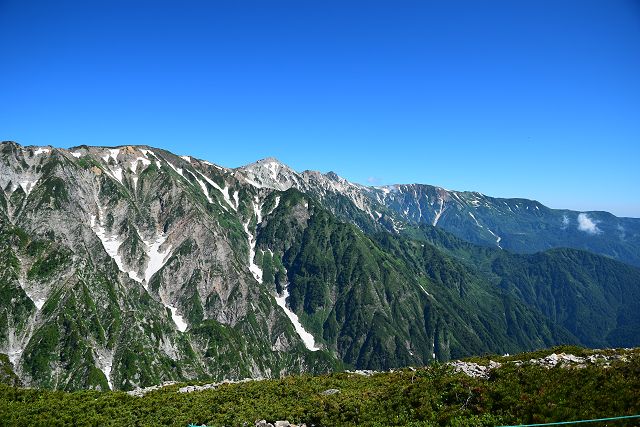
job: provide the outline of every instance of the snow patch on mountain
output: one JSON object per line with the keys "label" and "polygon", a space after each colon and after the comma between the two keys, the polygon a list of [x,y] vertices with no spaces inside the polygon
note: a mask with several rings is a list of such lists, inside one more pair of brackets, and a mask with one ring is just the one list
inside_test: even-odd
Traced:
{"label": "snow patch on mountain", "polygon": [[151,161],[144,157],[138,157],[131,161],[129,168],[130,168],[131,172],[136,173],[138,173],[138,167],[141,162],[143,166],[142,170],[151,164]]}
{"label": "snow patch on mountain", "polygon": [[47,147],[38,147],[34,152],[34,156],[37,156],[41,154],[47,154],[51,152],[51,149]]}
{"label": "snow patch on mountain", "polygon": [[268,215],[270,215],[279,205],[281,197],[278,194],[275,199],[274,205],[269,211],[267,214]]}
{"label": "snow patch on mountain", "polygon": [[121,168],[116,166],[117,167],[109,167],[109,169],[111,172],[114,178],[120,182],[122,185],[123,183],[123,172]]}
{"label": "snow patch on mountain", "polygon": [[426,290],[420,283],[419,286],[421,289],[427,296],[432,297],[432,295],[427,291]]}
{"label": "snow patch on mountain", "polygon": [[44,305],[46,301],[46,298],[39,298],[34,301],[33,301],[38,311],[40,311]]}
{"label": "snow patch on mountain", "polygon": [[96,349],[96,358],[95,356],[97,367],[104,373],[110,390],[114,389],[111,377],[111,374],[113,362],[113,351],[106,349]]}
{"label": "snow patch on mountain", "polygon": [[478,221],[474,215],[470,212],[467,213],[472,217],[472,218],[475,222],[478,227],[483,228],[484,228]]}
{"label": "snow patch on mountain", "polygon": [[177,167],[170,162],[165,160],[168,165],[177,173],[181,176],[186,179],[184,175],[183,170],[182,168]]}
{"label": "snow patch on mountain", "polygon": [[210,185],[216,189],[222,194],[225,201],[232,209],[237,210],[238,206],[239,206],[238,193],[234,194],[235,204],[232,200],[229,194],[229,187],[225,186],[224,188],[220,187],[217,183],[202,173],[198,172]]}
{"label": "snow patch on mountain", "polygon": [[[91,226],[101,240],[107,252],[117,264],[119,269],[128,274],[130,278],[142,284],[145,290],[149,291],[149,282],[154,275],[165,265],[169,257],[171,249],[171,245],[167,245],[164,249],[161,249],[167,238],[167,235],[161,234],[154,240],[142,240],[145,252],[148,258],[147,264],[144,273],[144,277],[139,277],[137,272],[127,270],[123,263],[122,259],[118,254],[118,249],[124,240],[115,235],[108,235],[101,223],[96,223],[95,216],[91,216]],[[172,305],[167,303],[161,295],[161,301],[165,307],[170,309],[172,315],[172,319],[176,325],[177,329],[183,332],[188,327],[182,316],[177,313],[177,308]],[[99,369],[104,370],[104,366]],[[111,365],[108,365],[109,370]]]}
{"label": "snow patch on mountain", "polygon": [[160,249],[167,239],[167,235],[161,234],[153,241],[149,241],[143,240],[145,247],[145,251],[148,257],[148,261],[144,273],[144,286],[148,291],[148,284],[153,275],[161,269],[165,265],[171,250],[171,245],[169,245],[162,250]]}
{"label": "snow patch on mountain", "polygon": [[107,154],[101,157],[107,163],[108,163],[110,158],[112,158],[116,163],[117,161],[117,157],[120,151],[119,147],[114,149],[107,149]]}
{"label": "snow patch on mountain", "polygon": [[178,314],[177,308],[172,305],[164,305],[170,310],[172,318],[177,328],[180,332],[185,332],[188,326],[188,325],[183,318],[184,317]]}
{"label": "snow patch on mountain", "polygon": [[32,178],[22,181],[20,181],[19,184],[27,196],[28,196],[38,182],[39,178]]}
{"label": "snow patch on mountain", "polygon": [[[250,217],[243,225],[246,234],[247,234],[249,246],[249,269],[253,275],[256,280],[260,283],[262,283],[263,277],[263,273],[261,268],[256,264],[254,260],[255,256],[256,238],[255,230],[251,231],[249,228],[250,223],[252,218]],[[259,204],[257,197],[252,204],[253,206],[254,214],[256,218],[256,228],[262,222],[262,218],[261,207]]]}
{"label": "snow patch on mountain", "polygon": [[135,192],[137,188],[137,183],[139,179],[138,173],[139,163],[143,164],[141,172],[142,171],[151,164],[151,161],[144,157],[139,156],[130,162],[129,169],[133,174],[132,178],[134,191]]}
{"label": "snow patch on mountain", "polygon": [[153,151],[141,148],[140,147],[140,151],[147,159],[149,154],[154,158],[156,165],[159,168],[157,169],[161,169],[162,164],[159,158]]}
{"label": "snow patch on mountain", "polygon": [[474,220],[477,226],[486,230],[496,239],[496,244],[498,248],[503,249],[500,244],[502,238],[495,233],[490,229],[489,228],[482,225],[481,225],[474,215],[470,212],[468,212],[469,214]]}
{"label": "snow patch on mountain", "polygon": [[118,253],[118,249],[122,244],[124,240],[116,234],[109,234],[103,224],[104,211],[98,204],[99,218],[92,214],[90,217],[90,226],[91,228],[99,239],[108,255],[115,261],[119,270],[129,275],[130,278],[139,282],[141,281],[136,272],[132,270],[127,269],[122,258]]}
{"label": "snow patch on mountain", "polygon": [[[107,169],[111,176],[122,184],[123,184],[123,173],[122,168],[118,165],[117,160],[120,151],[119,147],[114,149],[106,149],[106,154],[101,157],[105,163],[107,167]],[[113,159],[114,165],[109,164],[111,159]]]}
{"label": "snow patch on mountain", "polygon": [[204,182],[200,179],[194,176],[196,180],[200,186],[203,192],[209,203],[214,203],[213,199],[212,199]]}
{"label": "snow patch on mountain", "polygon": [[35,328],[36,316],[30,316],[25,327],[19,335],[13,325],[9,325],[7,332],[7,343],[5,347],[0,348],[0,352],[7,354],[9,360],[13,366],[16,373],[19,372],[19,362],[29,341],[33,334]]}
{"label": "snow patch on mountain", "polygon": [[301,324],[297,315],[287,307],[286,300],[289,295],[288,289],[285,287],[280,295],[276,295],[275,299],[277,304],[282,308],[292,323],[294,327],[296,332],[300,337],[308,350],[313,351],[317,351],[321,349],[316,346],[315,340],[312,334],[305,330],[302,324]]}
{"label": "snow patch on mountain", "polygon": [[[145,290],[149,291],[149,283],[155,274],[162,269],[170,257],[172,246],[168,245],[163,249],[161,249],[168,237],[166,234],[161,234],[153,241],[143,240],[148,260],[144,273],[144,280],[142,283]],[[170,310],[172,319],[175,324],[177,329],[182,332],[186,331],[188,324],[178,312],[178,308],[167,302],[167,298],[160,292],[160,299],[163,305]]]}
{"label": "snow patch on mountain", "polygon": [[438,211],[436,212],[432,225],[435,227],[437,224],[445,209],[444,200],[444,198],[443,197],[439,197],[440,207]]}
{"label": "snow patch on mountain", "polygon": [[503,249],[500,245],[500,240],[501,242],[502,238],[496,234],[491,230],[488,228],[485,229],[496,238],[496,246],[497,244],[498,248]]}

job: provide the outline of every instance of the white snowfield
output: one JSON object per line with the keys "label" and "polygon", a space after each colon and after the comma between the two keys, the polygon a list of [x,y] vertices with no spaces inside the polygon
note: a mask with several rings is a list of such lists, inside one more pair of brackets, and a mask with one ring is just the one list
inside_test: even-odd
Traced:
{"label": "white snowfield", "polygon": [[[235,204],[231,199],[229,192],[229,187],[225,186],[224,188],[220,187],[217,183],[202,173],[198,172],[209,184],[220,192],[223,196],[225,201],[232,209],[237,210],[239,203],[238,196],[238,192],[234,193]],[[202,183],[203,188],[205,188]]]}
{"label": "white snowfield", "polygon": [[114,390],[113,384],[111,378],[111,374],[113,362],[113,351],[106,349],[95,348],[96,356],[96,362],[97,366],[104,374],[107,380],[108,385],[110,390]]}
{"label": "white snowfield", "polygon": [[436,226],[439,220],[445,209],[444,203],[444,199],[443,197],[439,197],[440,207],[438,212],[436,212],[432,225],[435,226]]}
{"label": "white snowfield", "polygon": [[[96,235],[101,241],[106,252],[116,263],[119,269],[137,282],[142,284],[145,290],[149,291],[148,284],[151,279],[166,263],[170,256],[171,248],[171,244],[161,249],[167,238],[167,235],[161,233],[154,241],[143,240],[145,252],[148,258],[147,265],[144,272],[144,277],[139,277],[136,271],[127,269],[122,258],[117,251],[125,239],[115,234],[108,234],[101,221],[97,219],[95,215],[91,215],[90,225]],[[183,332],[187,329],[188,325],[182,316],[178,313],[178,309],[161,298],[163,305],[170,310],[172,318],[178,330]],[[102,208],[98,205],[100,218],[105,217]],[[37,300],[36,305],[42,307],[44,301]]]}
{"label": "white snowfield", "polygon": [[34,156],[37,156],[41,154],[47,154],[51,152],[51,149],[47,147],[38,147],[34,152]]}
{"label": "white snowfield", "polygon": [[169,245],[162,250],[160,248],[166,240],[167,236],[163,234],[160,234],[155,241],[143,241],[145,245],[145,251],[148,257],[147,265],[144,274],[144,286],[148,291],[148,284],[153,275],[159,271],[165,264],[168,259],[171,249],[171,245]]}
{"label": "white snowfield", "polygon": [[487,227],[481,225],[474,215],[470,212],[468,212],[469,214],[475,222],[478,227],[485,229],[492,235],[496,238],[496,244],[498,248],[502,249],[500,243],[502,239],[501,237],[496,234],[491,230]]}
{"label": "white snowfield", "polygon": [[173,320],[176,325],[177,329],[181,332],[185,332],[188,326],[188,325],[184,320],[183,316],[179,315],[176,307],[175,307],[171,305],[166,305],[166,307],[170,309],[172,317]]}
{"label": "white snowfield", "polygon": [[38,181],[38,178],[34,178],[34,179],[22,181],[19,184],[20,186],[26,194],[28,196],[33,189],[36,185]]}
{"label": "white snowfield", "polygon": [[44,305],[46,301],[46,298],[40,298],[33,301],[38,311],[40,311]]}
{"label": "white snowfield", "polygon": [[[168,244],[162,251],[160,248],[165,242],[168,236],[164,234],[160,234],[155,241],[144,241],[145,247],[145,251],[149,259],[144,274],[144,280],[143,285],[147,291],[150,279],[166,264],[169,258],[172,246]],[[172,318],[178,330],[182,332],[186,331],[188,325],[182,316],[178,313],[178,309],[174,306],[168,303],[164,297],[160,295],[162,304],[170,310]]]}
{"label": "white snowfield", "polygon": [[203,192],[209,203],[214,203],[214,201],[209,194],[208,190],[204,182],[200,179],[194,175],[192,174],[200,186]]}
{"label": "white snowfield", "polygon": [[[316,346],[313,335],[306,331],[300,322],[298,316],[286,306],[286,300],[289,295],[288,291],[285,287],[282,294],[275,296],[276,303],[283,309],[293,325],[295,330],[302,340],[309,351],[318,351],[320,348]],[[243,225],[248,238],[249,248],[249,268],[254,277],[259,283],[263,283],[263,271],[254,261],[255,256],[256,238],[255,232],[252,232],[249,228],[251,217]],[[253,203],[253,208],[256,219],[256,227],[262,223],[262,207],[257,196]],[[271,212],[277,207],[280,201],[280,197],[277,197],[275,205]]]}
{"label": "white snowfield", "polygon": [[124,239],[120,239],[119,235],[109,235],[102,223],[102,218],[104,218],[104,214],[101,207],[99,205],[98,207],[100,218],[96,218],[96,216],[92,214],[90,218],[90,226],[96,235],[100,240],[107,254],[114,260],[121,271],[129,275],[129,277],[136,281],[140,282],[136,272],[132,270],[127,270],[121,257],[118,253],[118,250]]}
{"label": "white snowfield", "polygon": [[317,351],[321,349],[316,346],[315,340],[312,334],[305,330],[299,320],[298,316],[286,306],[286,300],[289,295],[288,289],[284,287],[282,294],[275,297],[276,302],[285,312],[291,321],[297,333],[300,337],[304,343],[307,349],[311,351]]}
{"label": "white snowfield", "polygon": [[[255,232],[249,229],[249,225],[251,221],[251,217],[243,225],[246,235],[247,233],[249,248],[249,269],[253,275],[256,280],[261,284],[263,280],[263,274],[262,270],[254,261],[255,256],[256,238]],[[261,207],[258,202],[258,199],[256,198],[253,203],[253,207],[256,218],[256,227],[262,222],[262,218]]]}
{"label": "white snowfield", "polygon": [[133,175],[132,178],[134,192],[137,188],[137,183],[139,178],[138,173],[139,165],[141,162],[142,166],[140,172],[142,172],[145,168],[151,164],[151,161],[144,157],[139,157],[135,158],[129,165],[129,169]]}

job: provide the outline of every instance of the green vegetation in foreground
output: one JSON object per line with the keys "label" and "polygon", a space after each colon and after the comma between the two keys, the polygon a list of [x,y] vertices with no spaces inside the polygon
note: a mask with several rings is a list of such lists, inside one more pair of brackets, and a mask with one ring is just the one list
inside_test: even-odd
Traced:
{"label": "green vegetation in foreground", "polygon": [[[389,425],[437,426],[491,426],[505,424],[551,422],[636,414],[640,413],[640,350],[626,351],[627,361],[613,361],[610,367],[591,365],[581,368],[545,368],[529,364],[520,366],[510,363],[494,370],[488,379],[474,378],[453,371],[449,365],[436,365],[415,370],[409,369],[377,374],[367,377],[351,373],[340,373],[318,376],[295,376],[282,379],[223,385],[217,389],[185,394],[176,393],[179,386],[175,385],[148,394],[144,397],[132,397],[123,392],[101,392],[93,391],[65,392],[15,388],[0,384],[0,425],[124,425],[149,426],[162,425],[186,426],[190,423],[212,426],[230,426],[253,425],[256,419],[284,420],[321,426],[352,425],[380,426]],[[553,351],[523,354],[521,360],[548,355]],[[620,426],[635,426],[638,420],[623,420],[611,425]],[[321,393],[329,389],[339,389],[339,393],[326,396]],[[489,359],[475,358],[475,362],[484,363]],[[557,352],[571,350],[566,348],[553,349]],[[601,352],[611,356],[615,351]],[[498,358],[503,362],[513,357]]]}

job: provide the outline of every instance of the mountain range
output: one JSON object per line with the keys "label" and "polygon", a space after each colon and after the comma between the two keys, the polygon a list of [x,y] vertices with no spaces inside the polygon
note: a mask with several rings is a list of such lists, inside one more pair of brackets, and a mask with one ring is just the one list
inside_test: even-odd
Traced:
{"label": "mountain range", "polygon": [[532,200],[492,198],[475,192],[460,192],[419,184],[372,187],[352,183],[331,172],[295,171],[271,157],[236,169],[146,146],[52,148],[2,142],[0,148],[0,353],[6,354],[13,370],[23,385],[60,389],[134,389],[173,380],[273,377],[305,372],[317,373],[346,368],[381,370],[485,353],[510,353],[561,344],[577,344],[593,347],[640,345],[640,219],[616,217],[608,213],[554,210]]}

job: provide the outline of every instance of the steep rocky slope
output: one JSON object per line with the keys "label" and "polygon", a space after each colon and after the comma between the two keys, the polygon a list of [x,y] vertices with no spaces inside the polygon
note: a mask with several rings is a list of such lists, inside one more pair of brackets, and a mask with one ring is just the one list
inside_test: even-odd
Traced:
{"label": "steep rocky slope", "polygon": [[[331,173],[296,172],[272,158],[231,170],[205,161],[145,146],[53,148],[27,147],[9,142],[0,144],[0,353],[4,353],[25,385],[65,389],[92,388],[131,389],[171,380],[270,377],[302,372],[322,372],[344,366],[383,369],[488,352],[512,352],[565,343],[638,345],[637,290],[640,285],[640,271],[596,255],[553,253],[527,258],[458,241],[472,249],[454,250],[445,243],[456,238],[443,231],[427,237],[425,230],[438,230],[429,224],[417,228],[379,195],[392,191],[355,185]],[[579,289],[554,300],[552,308],[538,295],[547,288]],[[560,273],[547,274],[556,264],[573,272],[568,283]],[[569,307],[585,296],[575,320]],[[584,332],[582,326],[595,317],[603,321]],[[617,289],[617,301],[601,288]],[[610,278],[603,280],[602,264]]]}

